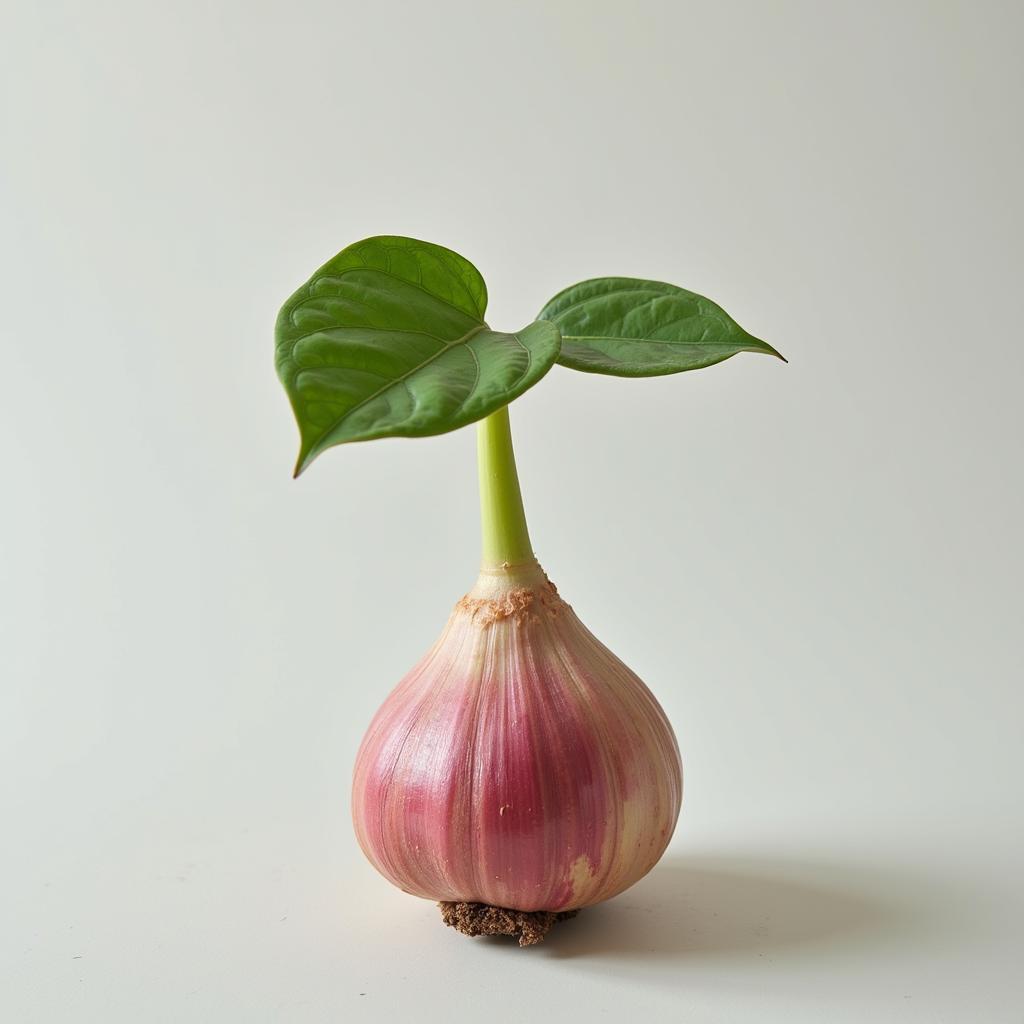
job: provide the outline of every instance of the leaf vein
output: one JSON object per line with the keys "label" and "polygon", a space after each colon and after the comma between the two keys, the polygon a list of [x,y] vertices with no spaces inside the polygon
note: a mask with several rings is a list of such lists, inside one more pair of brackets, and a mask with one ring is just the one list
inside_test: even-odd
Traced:
{"label": "leaf vein", "polygon": [[[461,307],[453,305],[451,301],[422,285],[401,276],[379,268],[363,266],[347,268],[337,273],[326,273],[315,278],[310,283],[311,288],[313,284],[323,281],[340,281],[345,275],[355,272],[377,273],[402,282],[449,306],[468,317],[475,320],[482,325],[483,321],[475,310],[474,302],[474,312],[470,313]],[[310,296],[314,299],[318,296]]]}
{"label": "leaf vein", "polygon": [[[562,317],[572,310],[583,304],[624,294],[634,294],[642,292],[653,292],[652,297],[644,302],[650,302],[657,298],[676,294],[675,290],[671,292],[661,292],[651,288],[624,287],[597,295],[589,296],[572,303],[555,314],[555,319]],[[542,316],[542,320],[548,318]]]}

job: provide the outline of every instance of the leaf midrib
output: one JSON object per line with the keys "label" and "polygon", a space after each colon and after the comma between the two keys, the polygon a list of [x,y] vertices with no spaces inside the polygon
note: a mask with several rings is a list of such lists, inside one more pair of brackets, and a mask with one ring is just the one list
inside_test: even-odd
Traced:
{"label": "leaf midrib", "polygon": [[645,337],[640,338],[625,336],[589,335],[570,335],[562,334],[562,341],[597,341],[604,340],[616,342],[639,343],[650,343],[671,346],[724,347],[738,347],[733,343],[723,342],[683,341]]}
{"label": "leaf midrib", "polygon": [[438,351],[400,376],[392,379],[374,392],[345,411],[330,424],[327,428],[320,432],[320,439],[321,443],[347,418],[353,414],[360,408],[377,397],[390,388],[397,385],[402,385],[409,377],[434,361],[457,345],[467,343],[473,337],[482,331],[490,328],[484,323],[472,329],[461,337],[443,345]]}

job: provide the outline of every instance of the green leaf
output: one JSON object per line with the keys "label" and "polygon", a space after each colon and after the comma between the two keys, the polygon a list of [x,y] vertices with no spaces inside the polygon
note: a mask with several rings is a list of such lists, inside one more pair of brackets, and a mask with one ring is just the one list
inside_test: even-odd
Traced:
{"label": "green leaf", "polygon": [[715,303],[700,295],[663,282],[618,277],[586,280],[561,292],[545,306],[538,318],[556,323],[563,338],[558,363],[581,371],[631,377],[663,375],[706,367],[744,351],[767,353],[784,359],[773,347],[747,333]]}
{"label": "green leaf", "polygon": [[404,237],[378,236],[349,246],[317,271],[282,307],[276,326],[276,367],[291,402],[302,436],[296,476],[329,446],[389,436],[413,437],[440,434],[467,425],[508,404],[538,381],[552,366],[559,350],[559,331],[549,323],[535,323],[512,335],[491,331],[483,320],[488,294],[479,272],[467,260],[444,247]]}

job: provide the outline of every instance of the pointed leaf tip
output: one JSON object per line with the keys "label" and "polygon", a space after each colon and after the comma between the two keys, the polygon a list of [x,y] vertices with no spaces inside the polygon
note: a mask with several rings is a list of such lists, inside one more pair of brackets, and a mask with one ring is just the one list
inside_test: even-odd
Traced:
{"label": "pointed leaf tip", "polygon": [[756,348],[752,349],[748,349],[748,351],[759,352],[775,357],[786,363],[790,362],[783,354],[767,342],[762,339],[747,335],[756,343]]}

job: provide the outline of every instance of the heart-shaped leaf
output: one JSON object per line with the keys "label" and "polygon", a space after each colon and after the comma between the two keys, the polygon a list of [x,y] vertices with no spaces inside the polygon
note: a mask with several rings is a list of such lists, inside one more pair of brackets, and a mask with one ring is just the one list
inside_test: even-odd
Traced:
{"label": "heart-shaped leaf", "polygon": [[276,367],[292,405],[302,436],[296,476],[326,448],[342,443],[392,436],[426,436],[447,432],[476,421],[512,401],[534,384],[552,367],[559,350],[559,331],[550,323],[534,323],[514,335],[491,331],[483,320],[488,295],[480,273],[467,260],[442,246],[398,236],[378,236],[349,246],[317,271],[282,307],[276,326]]}
{"label": "heart-shaped leaf", "polygon": [[621,277],[586,280],[561,292],[544,307],[539,319],[556,323],[563,338],[558,363],[582,371],[630,377],[663,375],[706,367],[744,351],[759,352],[783,358],[773,347],[747,333],[715,303],[705,297],[667,283]]}

